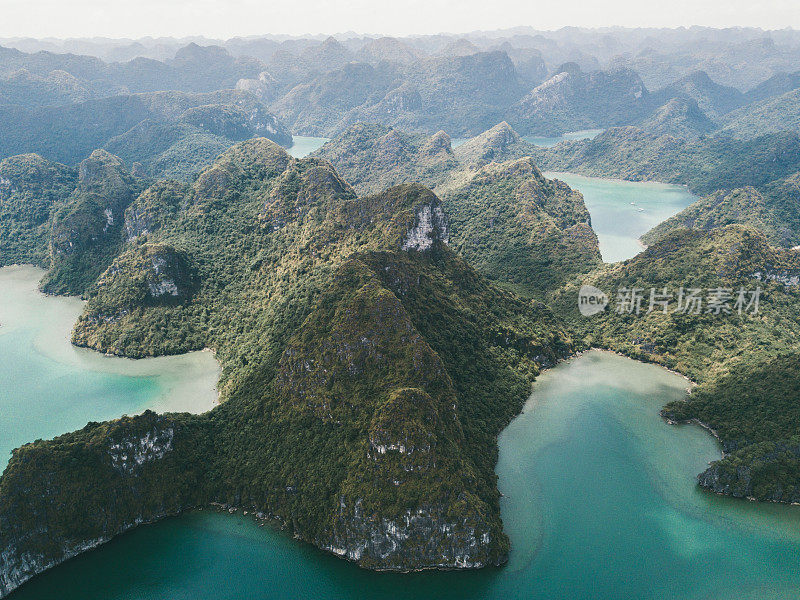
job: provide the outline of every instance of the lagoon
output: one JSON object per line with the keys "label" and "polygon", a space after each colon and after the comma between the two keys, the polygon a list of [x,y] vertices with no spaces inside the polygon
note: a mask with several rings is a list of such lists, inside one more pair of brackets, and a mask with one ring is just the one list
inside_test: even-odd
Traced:
{"label": "lagoon", "polygon": [[569,132],[559,136],[553,136],[549,137],[543,136],[523,136],[522,139],[531,144],[542,147],[552,147],[561,142],[568,141],[590,140],[596,137],[605,130],[603,129],[588,129],[573,132]]}
{"label": "lagoon", "polygon": [[44,272],[31,266],[0,267],[0,470],[6,466],[12,448],[39,438],[48,438],[83,427],[89,421],[98,421],[141,412],[148,408],[161,412],[175,411],[204,412],[216,405],[218,395],[216,389],[220,368],[211,352],[196,352],[182,356],[147,359],[138,361],[108,356],[72,346],[69,341],[70,332],[83,307],[82,300],[71,297],[49,297],[38,292],[37,285]]}
{"label": "lagoon", "polygon": [[286,150],[293,158],[303,158],[315,151],[324,145],[331,138],[304,136],[299,136],[295,135],[293,138],[293,145]]}

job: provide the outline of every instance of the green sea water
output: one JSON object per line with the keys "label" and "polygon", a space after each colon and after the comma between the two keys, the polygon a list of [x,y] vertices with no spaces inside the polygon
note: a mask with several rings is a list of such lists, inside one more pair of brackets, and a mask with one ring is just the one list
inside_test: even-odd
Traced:
{"label": "green sea water", "polygon": [[582,193],[592,219],[592,225],[598,237],[601,254],[605,262],[616,262],[630,258],[642,251],[643,247],[639,239],[642,235],[663,221],[679,212],[698,199],[683,186],[672,185],[652,182],[632,182],[615,179],[599,178],[559,172],[546,172],[545,176],[562,180]]}
{"label": "green sea water", "polygon": [[502,515],[513,546],[507,567],[471,572],[396,574],[368,572],[255,523],[245,516],[202,511],[139,528],[37,577],[12,596],[13,600],[214,600],[403,598],[590,599],[796,599],[800,594],[800,509],[735,501],[704,493],[695,486],[695,475],[720,454],[715,440],[697,426],[668,426],[657,414],[664,402],[683,397],[688,381],[657,367],[596,350],[558,366],[541,375],[524,410],[500,436],[499,487],[503,494]]}
{"label": "green sea water", "polygon": [[560,136],[551,137],[537,136],[523,136],[523,140],[535,145],[543,147],[552,147],[561,142],[566,141],[572,141],[592,139],[604,131],[604,129],[590,129],[566,133]]}
{"label": "green sea water", "polygon": [[293,138],[293,145],[286,150],[290,155],[296,158],[302,158],[308,155],[318,149],[327,142],[329,138],[318,137],[300,136],[295,135]]}
{"label": "green sea water", "polygon": [[12,448],[39,438],[49,438],[84,426],[89,421],[98,421],[136,413],[151,408],[160,412],[171,411],[204,412],[216,404],[219,367],[211,352],[197,352],[181,356],[136,361],[106,356],[88,350],[75,348],[69,342],[70,331],[84,304],[77,298],[47,297],[37,291],[37,284],[44,271],[28,266],[0,267],[0,470],[6,466]]}

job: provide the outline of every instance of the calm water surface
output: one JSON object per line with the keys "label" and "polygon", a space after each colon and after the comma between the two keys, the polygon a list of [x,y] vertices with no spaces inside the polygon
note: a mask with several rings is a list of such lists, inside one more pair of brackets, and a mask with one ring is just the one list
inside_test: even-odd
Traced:
{"label": "calm water surface", "polygon": [[605,262],[615,262],[628,259],[639,253],[644,248],[638,238],[658,224],[682,210],[699,199],[682,186],[650,182],[632,182],[615,179],[598,178],[560,172],[546,172],[547,177],[560,179],[575,189],[581,191],[592,219],[592,225],[598,237],[601,254]]}
{"label": "calm water surface", "polygon": [[327,142],[330,138],[317,137],[301,136],[293,135],[293,145],[286,150],[290,155],[296,158],[303,158],[318,149]]}
{"label": "calm water surface", "polygon": [[535,145],[543,147],[552,147],[561,142],[566,141],[572,141],[592,139],[604,131],[604,129],[590,129],[566,133],[560,136],[554,137],[528,136],[523,136],[523,140]]}
{"label": "calm water surface", "polygon": [[68,342],[71,329],[84,305],[78,298],[52,297],[44,296],[37,291],[37,284],[43,273],[39,268],[15,266],[0,268],[0,470],[4,469],[13,448],[39,438],[47,438],[83,427],[90,420],[98,421],[141,412],[148,407],[160,412],[175,411],[204,412],[216,404],[219,367],[211,352],[197,352],[181,356],[136,361],[107,356],[88,350],[75,348]]}
{"label": "calm water surface", "polygon": [[663,403],[684,396],[687,381],[660,368],[601,352],[590,352],[541,375],[523,412],[500,436],[499,485],[503,494],[502,515],[514,549],[506,568],[460,573],[384,574],[367,572],[254,523],[244,516],[197,512],[134,531],[40,576],[11,597],[15,600],[200,600],[357,598],[638,599],[797,599],[800,588],[800,513],[793,508],[728,500],[700,492],[695,485],[695,475],[720,454],[714,439],[698,427],[666,425],[657,414]]}

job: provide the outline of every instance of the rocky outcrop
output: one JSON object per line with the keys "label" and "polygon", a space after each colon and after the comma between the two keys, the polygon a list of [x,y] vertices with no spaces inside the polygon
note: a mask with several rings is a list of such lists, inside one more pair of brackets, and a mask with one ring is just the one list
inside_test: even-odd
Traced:
{"label": "rocky outcrop", "polygon": [[[128,417],[104,424],[91,423],[82,430],[47,441],[39,441],[16,449],[0,483],[0,492],[4,501],[0,508],[0,597],[4,597],[36,574],[103,543],[135,526],[178,513],[196,504],[200,497],[202,465],[192,464],[190,457],[202,449],[197,424],[187,424],[181,417],[159,416],[149,411],[137,417]],[[48,477],[36,476],[45,471]]]}
{"label": "rocky outcrop", "polygon": [[422,205],[417,211],[414,227],[410,230],[402,246],[403,250],[407,251],[411,250],[424,251],[430,249],[436,239],[446,244],[449,240],[448,227],[446,218],[440,202]]}
{"label": "rocky outcrop", "polygon": [[[424,505],[390,519],[368,514],[363,507],[361,500],[356,500],[350,507],[342,497],[338,514],[335,520],[332,539],[326,540],[321,545],[324,549],[366,567],[372,567],[378,570],[412,571],[430,569],[477,568],[505,562],[505,558],[498,560],[491,557],[491,528],[476,514],[448,515],[448,508],[443,505]],[[462,503],[467,497],[462,497],[457,500]]]}
{"label": "rocky outcrop", "polygon": [[109,264],[122,243],[122,229],[125,211],[141,189],[139,182],[132,177],[120,159],[104,150],[96,150],[80,164],[78,185],[68,202],[64,203],[53,217],[49,248],[52,268],[41,281],[41,288],[48,293],[82,295],[86,289]]}
{"label": "rocky outcrop", "polygon": [[[796,476],[796,466],[800,460],[800,440],[796,439],[756,444],[728,454],[721,460],[713,462],[707,469],[698,476],[698,482],[701,487],[718,494],[741,498],[745,498],[784,503],[800,503],[800,483]],[[776,477],[776,473],[783,474]]]}

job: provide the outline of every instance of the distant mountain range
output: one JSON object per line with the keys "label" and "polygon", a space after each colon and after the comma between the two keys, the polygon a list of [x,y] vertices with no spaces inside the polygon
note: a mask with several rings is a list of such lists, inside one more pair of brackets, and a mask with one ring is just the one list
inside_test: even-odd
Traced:
{"label": "distant mountain range", "polygon": [[[789,33],[741,30],[739,36],[716,30],[617,30],[604,32],[578,29],[551,33],[509,33],[393,38],[336,37],[299,39],[257,38],[214,42],[198,39],[182,45],[178,40],[142,40],[128,44],[103,40],[40,43],[29,40],[7,40],[19,48],[0,48],[0,107],[44,108],[79,105],[88,101],[168,90],[201,93],[237,88],[252,95],[295,134],[333,137],[358,122],[386,124],[406,131],[431,134],[441,129],[456,137],[473,136],[506,119],[522,135],[555,135],[583,129],[631,125],[689,140],[716,133],[751,138],[754,131],[797,129],[796,119],[778,120],[773,114],[797,103],[790,94],[800,86],[800,54]],[[75,150],[73,163],[87,156],[85,148]],[[742,64],[753,70],[746,84],[737,80],[749,71]],[[62,53],[67,50],[92,52],[96,55]]]}

